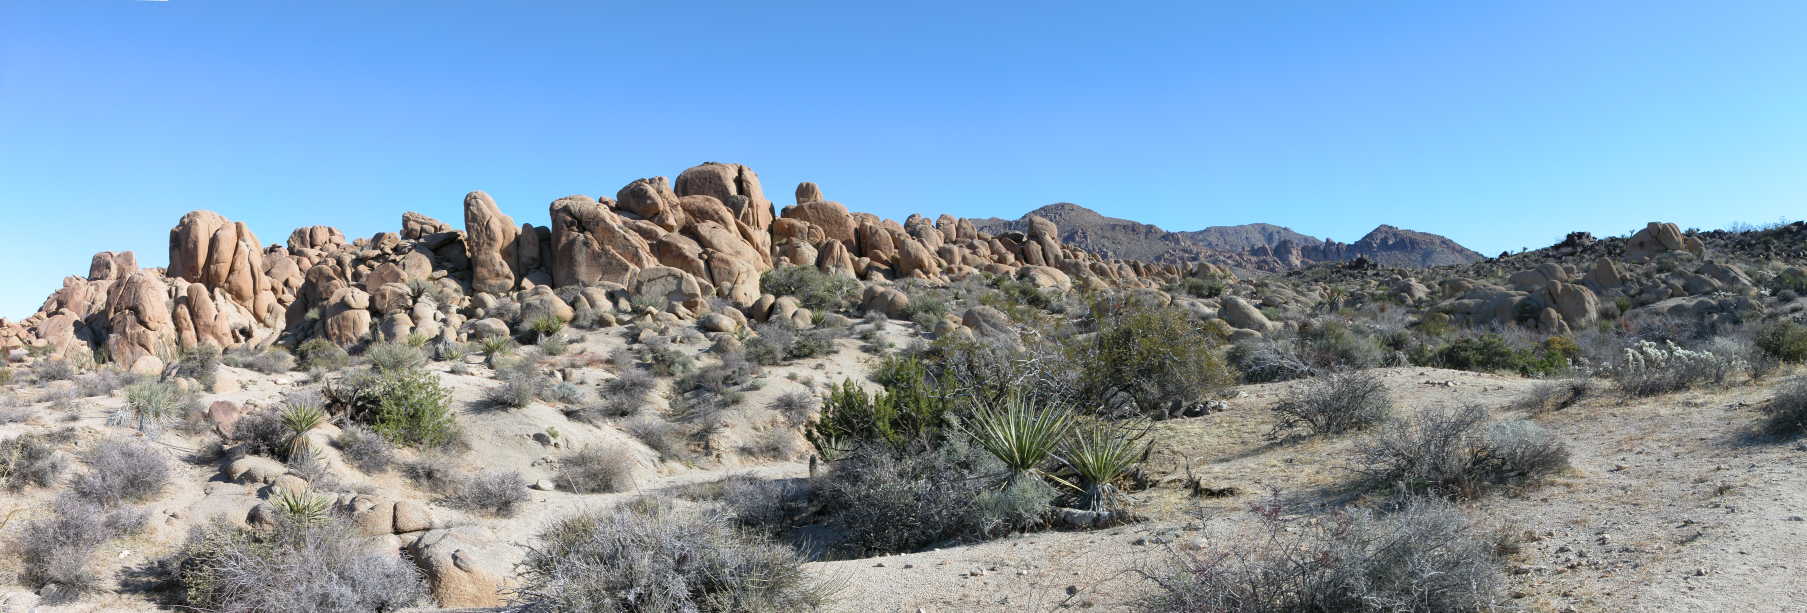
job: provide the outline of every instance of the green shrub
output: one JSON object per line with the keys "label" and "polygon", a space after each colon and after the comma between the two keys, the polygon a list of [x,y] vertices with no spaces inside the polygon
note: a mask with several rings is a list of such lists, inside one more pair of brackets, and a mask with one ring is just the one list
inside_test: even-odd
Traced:
{"label": "green shrub", "polygon": [[944,438],[943,429],[955,408],[956,394],[950,382],[938,382],[929,376],[925,365],[913,358],[897,367],[892,380],[884,384],[884,389],[869,395],[855,382],[848,380],[824,397],[819,419],[806,428],[805,436],[824,458],[833,458],[857,446],[870,443],[898,450],[913,445],[931,445]]}
{"label": "green shrub", "polygon": [[763,292],[777,296],[794,296],[802,306],[816,312],[827,312],[836,310],[861,289],[859,282],[851,278],[824,272],[812,266],[781,266],[761,275],[761,288]]}
{"label": "green shrub", "polygon": [[831,546],[832,550],[843,558],[911,552],[957,540],[981,540],[1043,525],[1055,491],[1037,478],[1016,479],[1017,487],[1009,487],[1008,468],[988,454],[956,439],[931,450],[899,451],[880,446],[864,446],[848,452],[845,457],[832,463],[827,473],[816,480],[816,502],[821,506],[827,523],[843,537]]}
{"label": "green shrub", "polygon": [[371,345],[364,350],[364,356],[376,370],[385,372],[420,369],[428,363],[424,352],[419,348],[405,344],[384,342]]}
{"label": "green shrub", "polygon": [[1171,294],[1180,295],[1186,295],[1199,298],[1215,298],[1221,296],[1225,290],[1225,285],[1223,281],[1215,278],[1207,279],[1192,277],[1187,277],[1167,287],[1166,291]]}
{"label": "green shrub", "polygon": [[1762,328],[1756,338],[1756,344],[1765,353],[1784,362],[1797,363],[1807,360],[1807,326],[1791,321],[1780,321],[1768,325]]}
{"label": "green shrub", "polygon": [[300,364],[303,369],[313,371],[328,371],[335,370],[349,366],[351,359],[349,353],[339,346],[324,338],[315,337],[304,342],[295,350],[300,359]]}
{"label": "green shrub", "polygon": [[125,388],[126,401],[124,408],[112,414],[109,420],[113,425],[131,427],[148,436],[155,437],[165,425],[182,417],[181,412],[186,404],[184,395],[178,386],[171,382],[146,382],[129,385]]}
{"label": "green shrub", "polygon": [[511,590],[509,601],[514,608],[525,611],[663,612],[668,611],[813,611],[826,601],[822,591],[801,568],[803,560],[793,551],[724,521],[713,511],[675,508],[664,502],[641,498],[607,510],[590,510],[557,521],[543,531],[520,565],[521,584]]}
{"label": "green shrub", "polygon": [[212,389],[217,379],[218,368],[221,364],[221,349],[211,344],[201,344],[182,351],[173,369],[174,376],[191,378],[201,383],[204,388]]}
{"label": "green shrub", "polygon": [[389,372],[368,371],[356,374],[327,387],[327,397],[338,406],[349,421],[367,424],[375,431],[397,444],[434,447],[456,442],[459,434],[450,402],[450,394],[439,382],[437,375],[420,369]]}
{"label": "green shrub", "polygon": [[1501,335],[1489,333],[1476,337],[1457,339],[1436,351],[1430,358],[1431,366],[1480,372],[1515,372],[1527,376],[1545,376],[1558,373],[1569,366],[1568,352],[1580,350],[1572,342],[1548,341],[1533,348],[1522,349],[1514,347]]}
{"label": "green shrub", "polygon": [[1548,432],[1528,420],[1513,420],[1488,426],[1485,408],[1471,406],[1457,409],[1427,408],[1408,419],[1397,419],[1357,445],[1355,468],[1372,488],[1393,488],[1405,493],[1452,498],[1476,497],[1490,487],[1515,484],[1555,473],[1568,465],[1567,445]]}
{"label": "green shrub", "polygon": [[1092,334],[1076,335],[1067,348],[1084,403],[1116,415],[1172,413],[1180,406],[1200,401],[1210,390],[1233,381],[1233,375],[1214,349],[1219,345],[1182,308],[1152,306],[1121,298],[1095,300],[1091,309]]}

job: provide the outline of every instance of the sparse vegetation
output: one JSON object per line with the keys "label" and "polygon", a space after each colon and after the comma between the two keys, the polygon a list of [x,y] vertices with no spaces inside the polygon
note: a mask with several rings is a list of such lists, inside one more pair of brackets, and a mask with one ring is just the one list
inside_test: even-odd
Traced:
{"label": "sparse vegetation", "polygon": [[1789,434],[1807,432],[1807,378],[1795,378],[1782,385],[1761,409],[1767,417],[1762,427],[1771,434]]}
{"label": "sparse vegetation", "polygon": [[46,487],[55,483],[67,468],[67,462],[57,450],[57,446],[51,438],[41,434],[27,433],[0,441],[0,487],[16,492],[28,486]]}
{"label": "sparse vegetation", "polygon": [[380,372],[395,372],[416,370],[424,367],[427,362],[424,352],[417,347],[399,343],[376,343],[365,349],[364,356],[374,369]]}
{"label": "sparse vegetation", "polygon": [[363,424],[350,424],[345,427],[335,442],[346,462],[367,474],[376,474],[388,471],[395,462],[395,454],[393,445],[389,440]]}
{"label": "sparse vegetation", "polygon": [[349,365],[352,357],[341,347],[323,338],[313,338],[304,342],[296,348],[300,365],[304,370],[315,371],[331,371],[340,369]]}
{"label": "sparse vegetation", "polygon": [[350,422],[367,424],[375,431],[397,444],[431,447],[454,443],[460,435],[450,404],[450,394],[440,383],[436,374],[421,370],[358,373],[326,387],[326,396]]}
{"label": "sparse vegetation", "polygon": [[816,312],[826,312],[836,310],[860,290],[860,284],[854,279],[823,272],[812,266],[780,266],[761,275],[761,291],[778,296],[791,296],[796,298],[802,306]]}
{"label": "sparse vegetation", "polygon": [[81,456],[88,469],[70,482],[69,491],[85,500],[91,501],[106,508],[116,508],[127,502],[141,502],[149,500],[162,492],[170,480],[170,468],[164,454],[145,442],[128,439],[110,439],[96,443]]}
{"label": "sparse vegetation", "polygon": [[133,509],[111,509],[81,494],[72,492],[57,497],[51,512],[44,518],[26,522],[21,529],[16,546],[22,570],[18,577],[20,582],[39,593],[45,604],[63,604],[102,590],[106,587],[104,578],[94,570],[94,557],[100,546],[116,538],[140,532],[145,522],[144,512]]}
{"label": "sparse vegetation", "polygon": [[1525,420],[1512,420],[1488,426],[1486,409],[1476,406],[1457,408],[1428,408],[1406,419],[1395,419],[1357,446],[1355,469],[1370,487],[1450,498],[1476,497],[1491,487],[1517,484],[1545,477],[1567,467],[1567,445],[1536,424]]}
{"label": "sparse vegetation", "polygon": [[225,353],[221,359],[224,364],[231,367],[247,369],[266,374],[286,372],[293,370],[296,364],[295,356],[279,346],[272,346],[259,349],[248,346],[242,346]]}

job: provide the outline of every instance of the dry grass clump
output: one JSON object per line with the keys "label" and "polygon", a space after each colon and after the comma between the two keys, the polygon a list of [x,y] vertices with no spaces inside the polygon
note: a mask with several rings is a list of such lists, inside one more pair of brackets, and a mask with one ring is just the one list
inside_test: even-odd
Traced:
{"label": "dry grass clump", "polygon": [[638,499],[609,510],[584,512],[558,521],[544,531],[521,564],[521,583],[510,595],[511,605],[525,611],[651,612],[658,611],[803,611],[816,609],[826,601],[826,593],[801,570],[802,559],[794,551],[742,530],[710,511],[678,508],[649,499]]}
{"label": "dry grass clump", "polygon": [[1269,436],[1275,438],[1294,428],[1305,428],[1315,435],[1332,435],[1368,428],[1385,420],[1392,408],[1392,402],[1384,385],[1376,376],[1361,371],[1328,375],[1296,386],[1282,401],[1272,408],[1278,420]]}
{"label": "dry grass clump", "polygon": [[361,424],[348,424],[334,442],[341,451],[341,454],[346,461],[366,474],[377,474],[389,471],[395,460],[395,450],[393,444],[375,431]]}

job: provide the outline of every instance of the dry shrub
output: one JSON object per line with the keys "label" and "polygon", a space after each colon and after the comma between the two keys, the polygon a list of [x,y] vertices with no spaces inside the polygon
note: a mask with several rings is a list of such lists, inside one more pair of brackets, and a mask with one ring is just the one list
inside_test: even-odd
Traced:
{"label": "dry shrub", "polygon": [[579,493],[598,493],[624,491],[632,487],[635,458],[626,449],[587,447],[559,459],[556,484],[562,489]]}
{"label": "dry shrub", "polygon": [[394,611],[420,603],[426,596],[426,585],[418,568],[400,556],[371,546],[348,524],[332,519],[309,521],[286,517],[270,530],[243,529],[222,521],[195,529],[174,561],[184,602],[195,609],[223,613],[347,613],[377,611]]}
{"label": "dry shrub", "polygon": [[1290,429],[1303,427],[1315,435],[1339,434],[1370,427],[1383,421],[1391,411],[1392,403],[1384,384],[1374,375],[1359,372],[1328,375],[1296,386],[1285,398],[1272,409],[1279,419],[1269,437],[1278,437]]}
{"label": "dry shrub", "polygon": [[518,511],[518,507],[529,499],[528,484],[522,475],[515,471],[494,471],[479,474],[459,481],[450,493],[443,498],[444,503],[454,508],[481,512],[498,517],[511,517]]}
{"label": "dry shrub", "polygon": [[82,460],[89,466],[89,470],[73,479],[69,485],[70,491],[79,497],[107,508],[115,508],[126,502],[142,502],[160,494],[169,481],[168,460],[162,452],[145,442],[128,439],[112,439],[99,442],[84,454]]}
{"label": "dry shrub", "polygon": [[55,483],[67,467],[67,460],[57,452],[57,445],[49,437],[39,434],[27,433],[0,442],[0,485],[11,491],[17,491],[29,486],[47,487]]}
{"label": "dry shrub", "polygon": [[525,611],[649,612],[676,611],[800,611],[817,609],[826,599],[823,591],[801,570],[802,559],[790,549],[740,529],[708,510],[680,509],[650,499],[638,499],[609,510],[589,511],[560,520],[545,530],[521,564],[520,585],[511,592],[511,605]]}
{"label": "dry shrub", "polygon": [[1254,512],[1260,521],[1254,533],[1194,552],[1176,552],[1168,568],[1143,572],[1158,585],[1158,594],[1146,603],[1146,610],[1162,613],[1200,612],[1229,613],[1366,612],[1380,613],[1490,611],[1502,596],[1505,581],[1495,546],[1497,541],[1468,521],[1453,505],[1440,499],[1419,497],[1400,501],[1390,514],[1364,510],[1301,518],[1285,516],[1278,505],[1257,505]]}
{"label": "dry shrub", "polygon": [[1371,488],[1395,488],[1402,492],[1454,498],[1474,497],[1492,487],[1519,484],[1552,474],[1568,466],[1567,446],[1547,430],[1528,420],[1509,420],[1488,426],[1486,409],[1472,406],[1454,409],[1428,408],[1407,419],[1396,419],[1356,446],[1356,470]]}
{"label": "dry shrub", "polygon": [[48,517],[24,523],[16,545],[22,567],[20,582],[37,591],[47,605],[68,602],[105,588],[105,580],[91,569],[96,549],[114,538],[135,533],[143,528],[145,513],[134,509],[107,509],[95,501],[74,493],[66,493],[57,498]]}

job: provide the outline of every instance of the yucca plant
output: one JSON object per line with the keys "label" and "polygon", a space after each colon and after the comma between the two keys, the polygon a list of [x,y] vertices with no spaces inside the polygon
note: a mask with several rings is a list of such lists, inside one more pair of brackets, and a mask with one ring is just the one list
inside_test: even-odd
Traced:
{"label": "yucca plant", "polygon": [[1072,436],[1056,455],[1057,459],[1077,476],[1079,483],[1077,488],[1081,494],[1081,508],[1094,511],[1105,511],[1114,505],[1117,492],[1114,484],[1141,462],[1150,446],[1142,441],[1149,429],[1139,424],[1118,422],[1095,421],[1088,424],[1076,427]]}
{"label": "yucca plant", "polygon": [[147,382],[128,385],[125,389],[125,409],[109,420],[116,425],[133,427],[141,433],[154,438],[160,431],[161,426],[175,418],[183,394],[175,384],[166,382]]}
{"label": "yucca plant", "polygon": [[301,400],[290,402],[280,414],[280,419],[289,432],[289,440],[286,456],[292,458],[308,452],[311,444],[305,434],[328,422],[328,414],[318,402]]}
{"label": "yucca plant", "polygon": [[530,330],[537,333],[542,338],[551,336],[563,330],[565,323],[557,317],[549,314],[545,314],[536,317],[527,323]]}
{"label": "yucca plant", "polygon": [[415,333],[409,335],[404,339],[403,343],[408,346],[417,349],[424,349],[428,343],[433,339],[425,334]]}
{"label": "yucca plant", "polygon": [[277,489],[271,499],[272,506],[280,513],[300,522],[309,523],[324,521],[327,517],[331,502],[327,498],[314,495],[311,490],[293,491]]}
{"label": "yucca plant", "polygon": [[998,459],[1011,469],[1011,482],[1025,475],[1038,474],[1076,425],[1076,413],[1070,406],[1062,404],[1040,405],[1018,393],[1012,393],[1000,403],[982,403],[975,409],[968,426],[963,426],[974,439],[977,445]]}
{"label": "yucca plant", "polygon": [[501,356],[505,356],[513,352],[515,348],[515,343],[512,339],[505,336],[495,336],[477,340],[477,348],[486,358],[487,362],[493,367],[497,358]]}

